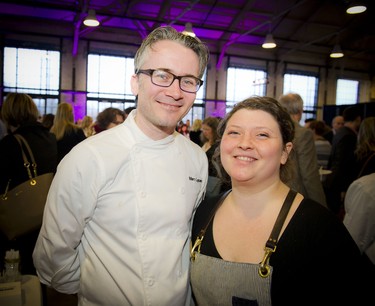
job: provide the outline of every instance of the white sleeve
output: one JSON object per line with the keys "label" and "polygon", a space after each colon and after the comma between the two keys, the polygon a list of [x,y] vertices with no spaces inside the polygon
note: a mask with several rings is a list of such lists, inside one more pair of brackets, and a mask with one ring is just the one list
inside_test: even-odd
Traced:
{"label": "white sleeve", "polygon": [[42,227],[33,254],[34,264],[41,282],[56,289],[58,291],[68,294],[72,294],[78,292],[79,288],[80,274],[80,261],[79,254],[81,238],[87,221],[91,218],[96,203],[98,180],[98,173],[102,172],[98,169],[98,163],[94,161],[94,156],[90,156],[86,150],[75,150],[73,149],[60,163],[56,174],[49,191],[45,208]]}
{"label": "white sleeve", "polygon": [[348,189],[345,199],[345,207],[346,213],[343,221],[345,225],[361,251],[361,253],[366,251],[369,246],[374,243],[375,223],[375,201],[374,194],[370,190],[372,187],[373,182],[366,186],[363,180],[368,178],[362,177],[351,184]]}

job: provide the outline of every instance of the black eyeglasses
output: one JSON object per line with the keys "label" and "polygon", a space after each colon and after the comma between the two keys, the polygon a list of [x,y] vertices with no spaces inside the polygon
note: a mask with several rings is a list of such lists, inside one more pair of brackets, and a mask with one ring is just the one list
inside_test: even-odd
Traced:
{"label": "black eyeglasses", "polygon": [[177,76],[170,72],[164,70],[156,69],[148,69],[146,70],[137,70],[136,74],[142,73],[151,76],[151,82],[155,85],[162,87],[167,87],[171,86],[175,79],[179,79],[179,86],[182,91],[190,93],[196,93],[202,85],[204,81],[192,76]]}

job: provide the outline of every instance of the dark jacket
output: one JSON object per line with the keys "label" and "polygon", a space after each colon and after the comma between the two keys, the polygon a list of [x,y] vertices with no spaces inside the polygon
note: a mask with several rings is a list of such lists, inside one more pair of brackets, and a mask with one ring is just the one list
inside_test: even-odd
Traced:
{"label": "dark jacket", "polygon": [[[57,165],[57,143],[55,135],[51,133],[39,123],[35,122],[20,127],[13,133],[6,135],[0,142],[0,194],[4,193],[7,183],[11,178],[9,190],[29,179],[26,169],[25,169],[20,146],[13,134],[20,134],[26,139],[33,153],[37,167],[37,175],[40,175],[51,172],[55,173]],[[3,271],[3,261],[6,250],[12,249],[19,250],[21,259],[20,272],[23,274],[36,274],[32,259],[32,254],[39,231],[38,229],[10,241],[0,232],[0,271]]]}
{"label": "dark jacket", "polygon": [[57,141],[58,155],[58,163],[62,160],[65,155],[68,154],[73,147],[82,141],[86,139],[86,137],[82,129],[81,128],[77,128],[67,133],[66,132],[63,138]]}
{"label": "dark jacket", "polygon": [[10,178],[11,180],[9,188],[10,189],[29,179],[25,168],[23,164],[23,160],[20,145],[12,134],[19,134],[25,138],[29,145],[33,153],[37,166],[37,174],[39,175],[50,172],[55,172],[57,165],[57,142],[54,134],[50,133],[47,129],[37,122],[37,123],[25,125],[18,128],[14,133],[6,135],[0,142],[0,194],[4,193],[7,184]]}

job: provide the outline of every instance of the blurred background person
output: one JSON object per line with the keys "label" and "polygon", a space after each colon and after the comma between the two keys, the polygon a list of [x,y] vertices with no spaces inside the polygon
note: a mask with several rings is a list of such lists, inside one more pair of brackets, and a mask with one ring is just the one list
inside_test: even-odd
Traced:
{"label": "blurred background person", "polygon": [[97,117],[95,122],[94,127],[96,134],[108,129],[112,128],[124,122],[125,120],[125,113],[121,110],[117,108],[109,107],[100,112]]}
{"label": "blurred background person", "polygon": [[2,118],[1,111],[2,105],[0,105],[0,141],[7,133],[7,129],[5,124]]}
{"label": "blurred background person", "polygon": [[327,168],[333,172],[327,175],[323,183],[329,206],[329,208],[342,219],[344,212],[344,201],[345,193],[349,186],[357,177],[358,173],[355,153],[357,142],[357,136],[361,121],[361,117],[360,110],[356,107],[351,106],[344,109],[343,113],[344,121],[345,121],[344,126],[339,129],[333,139],[331,152]]}
{"label": "blurred background person", "polygon": [[202,149],[206,152],[210,150],[212,146],[213,148],[211,149],[215,150],[216,141],[218,140],[217,128],[219,123],[219,119],[215,117],[206,117],[202,122],[202,127],[201,129],[202,133],[201,133],[203,145],[202,144]]}
{"label": "blurred background person", "polygon": [[218,176],[217,170],[213,163],[212,159],[216,149],[219,145],[218,140],[218,136],[217,129],[220,122],[219,118],[215,117],[206,117],[202,122],[202,133],[201,135],[203,139],[203,143],[202,148],[206,153],[208,161],[209,171],[209,175],[206,190],[206,196],[211,197],[217,195],[221,191],[223,184],[221,180]]}
{"label": "blurred background person", "polygon": [[51,113],[47,113],[49,114],[45,114],[42,116],[42,120],[41,122],[43,126],[45,126],[50,132],[51,127],[53,126],[55,115]]}
{"label": "blurred background person", "polygon": [[190,133],[191,127],[191,123],[190,119],[187,119],[185,123],[187,125],[187,129]]}
{"label": "blurred background person", "polygon": [[304,123],[304,127],[307,128],[309,128],[311,123],[317,120],[314,118],[308,118],[306,119],[305,119]]}
{"label": "blurred background person", "polygon": [[189,132],[188,125],[184,123],[184,125],[183,123],[180,127],[180,132],[179,130],[180,134],[181,134],[187,138],[191,139],[189,137]]}
{"label": "blurred background person", "polygon": [[286,108],[292,119],[295,125],[295,136],[293,142],[293,148],[291,154],[291,161],[294,163],[292,179],[287,183],[290,187],[307,197],[327,207],[326,199],[323,187],[320,178],[314,139],[313,132],[309,129],[302,127],[299,123],[302,117],[303,109],[303,101],[301,96],[296,93],[287,93],[279,98],[280,103]]}
{"label": "blurred background person", "polygon": [[[9,190],[30,179],[25,168],[20,146],[14,135],[18,134],[24,137],[28,143],[33,154],[37,165],[37,174],[40,175],[56,171],[57,163],[57,144],[55,135],[51,133],[38,121],[39,113],[36,105],[33,100],[29,95],[21,93],[9,93],[6,97],[1,110],[3,119],[9,133],[0,140],[0,194],[3,194],[9,181]],[[32,259],[32,252],[40,229],[34,231],[10,241],[0,233],[0,260],[1,264],[0,271],[3,271],[3,260],[5,255],[5,251],[12,248],[19,251],[21,259],[20,270],[21,274],[36,274]]]}
{"label": "blurred background person", "polygon": [[126,119],[132,110],[136,109],[136,107],[129,107],[124,110],[124,113],[125,121]]}
{"label": "blurred background person", "polygon": [[189,132],[190,140],[197,144],[197,145],[202,146],[201,137],[202,120],[198,118],[196,118],[193,122],[193,124]]}
{"label": "blurred background person", "polygon": [[360,126],[358,135],[356,148],[355,153],[357,160],[357,165],[358,163],[357,169],[359,169],[359,173],[356,178],[358,178],[365,175],[370,174],[375,172],[375,117],[369,117],[364,119]]}
{"label": "blurred background person", "polygon": [[327,167],[329,158],[331,151],[331,147],[332,147],[329,141],[323,137],[323,136],[326,131],[326,125],[323,121],[315,120],[311,122],[310,121],[309,127],[314,133],[314,141],[316,150],[318,167],[323,167],[325,170]]}
{"label": "blurred background person", "polygon": [[[347,191],[344,202],[345,208],[345,214],[343,222],[346,227],[357,244],[364,258],[369,264],[369,268],[367,271],[373,278],[375,274],[375,187],[375,173],[370,173],[372,174],[365,175],[352,182]],[[373,290],[374,286],[370,289]]]}
{"label": "blurred background person", "polygon": [[83,117],[81,121],[80,126],[83,130],[84,134],[85,134],[86,138],[91,136],[95,134],[94,123],[93,118],[90,116],[87,115]]}
{"label": "blurred background person", "polygon": [[324,134],[324,138],[326,138],[332,145],[332,141],[334,136],[340,128],[344,126],[344,117],[340,115],[333,117],[331,124],[331,128]]}
{"label": "blurred background person", "polygon": [[74,123],[74,114],[72,105],[64,102],[59,104],[57,110],[54,121],[51,131],[55,135],[57,140],[58,156],[58,162],[60,162],[65,155],[69,153],[72,148],[77,144],[87,138],[86,137],[83,131],[79,126]]}

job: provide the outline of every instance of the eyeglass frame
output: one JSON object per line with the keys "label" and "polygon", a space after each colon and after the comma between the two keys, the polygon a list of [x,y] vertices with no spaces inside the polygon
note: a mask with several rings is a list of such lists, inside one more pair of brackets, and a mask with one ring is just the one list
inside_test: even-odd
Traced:
{"label": "eyeglass frame", "polygon": [[[176,79],[179,81],[179,88],[183,91],[189,93],[197,93],[201,86],[203,85],[204,81],[196,77],[188,75],[181,76],[177,76],[169,71],[162,69],[140,69],[136,71],[136,73],[137,75],[141,73],[150,76],[150,77],[152,84],[153,84],[157,86],[166,88],[171,86]],[[168,73],[173,76],[173,78],[171,82],[168,86],[166,85],[162,85],[154,83],[153,79],[153,75],[155,71],[160,71]],[[198,81],[199,81],[200,84],[197,86],[197,90],[195,91],[188,91],[182,88],[181,85],[181,79],[185,77],[192,78]]]}

